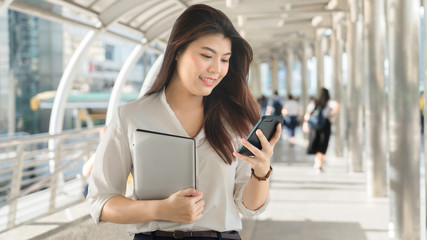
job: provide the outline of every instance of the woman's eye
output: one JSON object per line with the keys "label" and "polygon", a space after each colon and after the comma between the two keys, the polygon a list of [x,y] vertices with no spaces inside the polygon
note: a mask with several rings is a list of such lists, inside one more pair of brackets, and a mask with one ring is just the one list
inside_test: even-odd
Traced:
{"label": "woman's eye", "polygon": [[225,63],[228,63],[230,61],[227,59],[222,59],[221,61]]}
{"label": "woman's eye", "polygon": [[210,58],[209,59],[213,57],[208,55],[202,54],[200,55],[206,58]]}

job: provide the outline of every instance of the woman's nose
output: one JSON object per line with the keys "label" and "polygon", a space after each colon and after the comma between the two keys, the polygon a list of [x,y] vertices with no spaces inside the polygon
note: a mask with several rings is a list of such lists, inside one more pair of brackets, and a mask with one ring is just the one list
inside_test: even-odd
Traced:
{"label": "woman's nose", "polygon": [[221,69],[220,68],[220,60],[213,60],[208,69],[209,72],[214,73],[219,73]]}

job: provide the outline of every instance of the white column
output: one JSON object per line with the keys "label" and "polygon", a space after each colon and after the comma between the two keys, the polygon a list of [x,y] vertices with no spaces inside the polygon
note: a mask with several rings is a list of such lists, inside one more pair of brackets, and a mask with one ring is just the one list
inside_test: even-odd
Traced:
{"label": "white column", "polygon": [[123,87],[124,87],[129,75],[130,75],[131,71],[143,53],[146,48],[141,45],[137,45],[126,60],[119,73],[114,85],[109,101],[106,117],[106,127],[110,123],[115,111],[118,109],[120,102],[121,94]]}
{"label": "white column", "polygon": [[273,57],[270,62],[271,62],[271,70],[272,92],[280,90],[278,88],[278,59],[275,57]]}
{"label": "white column", "polygon": [[4,2],[0,4],[0,15],[3,14],[3,13],[9,6],[14,0],[5,0]]}
{"label": "white column", "polygon": [[153,84],[160,70],[164,58],[164,54],[162,54],[158,56],[158,57],[151,67],[145,78],[141,87],[140,93],[139,96],[140,97],[144,96],[149,90]]}
{"label": "white column", "polygon": [[[427,103],[427,62],[427,18],[427,0],[423,0],[424,12],[423,32],[424,34],[423,38],[424,42],[424,79],[424,102]],[[423,240],[427,239],[427,202],[427,177],[424,177],[424,199],[421,199],[424,201],[424,205],[421,206],[421,216],[425,216],[421,218],[421,236]],[[426,162],[427,152],[427,136],[425,128],[426,124],[425,125],[426,120],[424,118],[424,159],[421,159],[421,161],[424,161],[424,173],[427,173],[427,166]],[[424,103],[424,113],[427,113],[427,105]]]}
{"label": "white column", "polygon": [[287,51],[285,62],[286,68],[286,89],[287,95],[292,94],[293,78],[292,74],[293,58],[293,50],[289,47]]}
{"label": "white column", "polygon": [[363,161],[362,150],[362,133],[363,129],[362,118],[362,101],[361,96],[363,75],[362,72],[363,31],[362,18],[359,0],[350,0],[348,1],[351,13],[349,18],[347,31],[348,35],[348,60],[349,68],[347,92],[348,92],[348,141],[348,167],[350,172],[361,172],[363,169],[362,165]]}
{"label": "white column", "polygon": [[309,98],[308,93],[308,70],[307,63],[309,51],[309,45],[306,41],[306,43],[303,43],[303,44],[300,57],[301,61],[301,91],[300,106],[302,115],[301,118],[305,112],[306,108],[307,107]]}
{"label": "white column", "polygon": [[324,68],[323,59],[324,55],[322,47],[322,41],[323,37],[324,29],[318,29],[316,30],[315,49],[315,53],[317,69],[317,87],[316,85],[317,93],[320,88],[324,86]]}
{"label": "white column", "polygon": [[333,132],[335,140],[335,149],[337,157],[343,157],[344,153],[344,129],[344,125],[345,105],[343,94],[344,90],[343,85],[342,58],[343,49],[342,20],[342,16],[337,14],[334,18],[334,31],[332,36],[331,34],[331,43],[333,51],[331,55],[333,62],[333,93],[332,98],[339,103],[341,107],[339,112],[337,116],[333,119]]}
{"label": "white column", "polygon": [[93,31],[88,32],[74,53],[65,69],[60,81],[55,98],[52,109],[51,113],[49,129],[49,133],[53,135],[61,132],[62,131],[65,108],[66,101],[70,92],[76,71],[79,66],[81,61],[85,55],[84,53],[88,52],[88,49],[93,40],[100,34],[100,31]]}
{"label": "white column", "polygon": [[404,240],[421,240],[420,217],[420,127],[419,96],[418,92],[419,80],[419,39],[420,35],[419,16],[420,0],[387,0],[387,16],[389,71],[389,93],[388,98],[389,102],[389,122],[390,174],[389,178],[390,184],[390,216],[389,231],[391,239]]}
{"label": "white column", "polygon": [[251,73],[249,82],[249,86],[252,94],[256,99],[260,97],[262,93],[261,92],[261,78],[260,74],[261,74],[260,68],[260,64],[257,62],[253,62],[251,69]]}
{"label": "white column", "polygon": [[366,128],[367,129],[365,150],[367,178],[367,190],[368,196],[375,197],[383,197],[387,195],[388,181],[387,183],[386,141],[386,114],[385,77],[384,68],[386,39],[384,7],[384,0],[364,0],[365,38],[365,65],[364,63],[367,83],[365,95],[367,99],[365,118]]}
{"label": "white column", "polygon": [[[8,100],[7,123],[8,127],[7,132],[9,136],[13,136],[15,133],[16,126],[15,121],[16,121],[15,116],[16,109],[15,96],[15,87],[14,74],[13,69],[9,69],[8,80],[9,81],[8,88],[9,86],[8,92],[9,98],[8,96]],[[0,15],[1,15],[5,14],[6,18],[4,19],[7,19],[7,13],[6,11],[8,7],[13,1],[14,0],[5,0],[4,2],[0,4]]]}

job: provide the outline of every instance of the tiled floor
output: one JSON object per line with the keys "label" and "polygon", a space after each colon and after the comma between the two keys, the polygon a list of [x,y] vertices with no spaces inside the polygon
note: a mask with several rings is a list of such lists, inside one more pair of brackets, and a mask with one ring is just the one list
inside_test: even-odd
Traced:
{"label": "tiled floor", "polygon": [[[271,181],[271,200],[270,205],[264,213],[253,219],[244,219],[244,229],[240,232],[243,240],[387,240],[388,211],[388,198],[368,199],[365,188],[365,175],[361,173],[347,173],[346,162],[343,158],[334,157],[333,142],[326,157],[325,172],[317,175],[312,167],[312,157],[305,154],[306,141],[299,135],[295,146],[290,147],[286,140],[281,140],[276,147],[275,154],[272,164],[274,169]],[[18,239],[12,236],[18,236],[22,239],[133,239],[127,236],[124,225],[104,224],[96,226],[87,214],[83,214],[87,209],[83,203],[62,213],[57,213],[55,218],[49,217],[23,227],[12,235],[13,232],[0,234],[0,239]],[[44,233],[36,229],[53,225],[58,224]],[[28,231],[41,232],[37,234],[26,234],[32,237],[22,238],[24,232],[28,233]],[[63,222],[67,217],[72,220],[64,225]]]}
{"label": "tiled floor", "polygon": [[262,214],[255,219],[244,221],[246,226],[242,234],[244,240],[336,240],[383,240],[388,239],[388,214],[389,210],[387,198],[381,198],[369,199],[366,194],[364,173],[347,173],[346,162],[343,158],[335,158],[333,146],[329,149],[326,159],[325,170],[322,174],[315,173],[313,166],[313,157],[305,154],[306,143],[300,135],[297,142],[292,148],[284,139],[275,149],[275,157],[272,162],[274,170],[271,185],[271,202],[269,208]]}

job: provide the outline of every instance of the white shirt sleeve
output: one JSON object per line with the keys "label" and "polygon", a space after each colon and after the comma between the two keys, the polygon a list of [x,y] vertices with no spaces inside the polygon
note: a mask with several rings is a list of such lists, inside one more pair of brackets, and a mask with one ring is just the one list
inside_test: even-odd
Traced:
{"label": "white shirt sleeve", "polygon": [[116,195],[125,195],[126,191],[126,184],[128,176],[131,170],[132,162],[131,158],[129,140],[123,128],[118,112],[113,118],[100,142],[95,155],[94,165],[90,176],[89,189],[87,200],[90,206],[90,213],[96,223],[99,223],[99,218],[105,203],[112,197]]}
{"label": "white shirt sleeve", "polygon": [[306,111],[310,113],[315,109],[315,105],[314,101],[310,101],[306,109]]}
{"label": "white shirt sleeve", "polygon": [[325,109],[323,110],[323,114],[325,118],[330,118],[330,116],[332,113],[337,103],[335,100],[329,100],[327,103],[327,105]]}
{"label": "white shirt sleeve", "polygon": [[237,159],[238,162],[236,170],[236,174],[234,192],[234,199],[237,206],[241,214],[246,217],[250,217],[263,213],[267,207],[268,206],[270,197],[268,196],[267,200],[266,201],[262,207],[256,210],[251,210],[244,206],[243,201],[243,193],[247,183],[248,183],[251,173],[251,168],[250,164],[241,159]]}
{"label": "white shirt sleeve", "polygon": [[327,104],[328,108],[333,109],[334,109],[337,104],[337,101],[333,100],[329,100]]}

